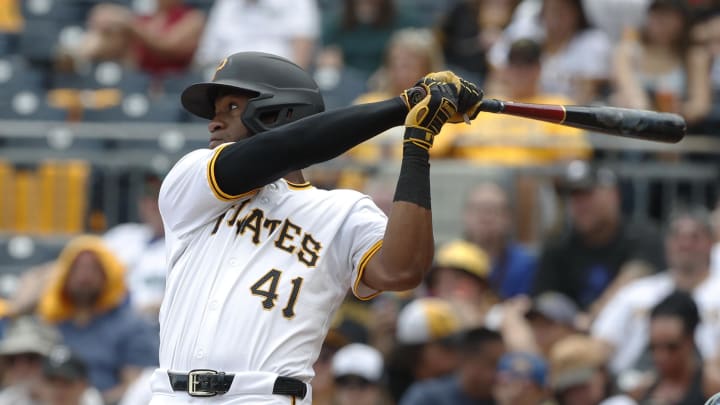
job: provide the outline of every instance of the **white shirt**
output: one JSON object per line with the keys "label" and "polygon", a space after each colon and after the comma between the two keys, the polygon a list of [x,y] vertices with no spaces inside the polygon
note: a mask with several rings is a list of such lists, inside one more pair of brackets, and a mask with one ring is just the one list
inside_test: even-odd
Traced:
{"label": "white shirt", "polygon": [[216,0],[207,20],[206,26],[195,55],[196,63],[202,67],[215,66],[224,58],[239,51],[259,51],[275,54],[293,60],[293,40],[297,38],[315,39],[319,34],[320,21],[318,8],[314,0]]}
{"label": "white shirt", "polygon": [[123,263],[126,268],[126,280],[130,296],[131,304],[138,310],[160,304],[164,294],[166,274],[167,274],[165,243],[163,238],[155,239],[152,230],[147,224],[129,223],[116,226],[109,230],[103,237],[104,241]]}
{"label": "white shirt", "polygon": [[608,36],[602,31],[595,29],[586,29],[573,37],[564,49],[552,54],[542,53],[540,84],[543,93],[564,95],[572,99],[576,98],[573,81],[577,79],[608,79],[610,75],[610,66],[612,46]]}
{"label": "white shirt", "polygon": [[316,359],[334,313],[350,287],[359,298],[369,298],[377,292],[365,287],[360,281],[365,265],[382,244],[387,218],[368,196],[349,190],[325,191],[306,185],[294,185],[281,179],[242,196],[230,196],[219,190],[211,168],[219,150],[230,144],[224,144],[213,150],[203,149],[194,151],[183,157],[167,175],[161,187],[159,204],[165,227],[169,269],[165,296],[160,313],[160,368],[181,372],[197,369],[212,369],[230,373],[247,372],[275,373],[309,382],[313,374],[312,366]]}
{"label": "white shirt", "polygon": [[[631,283],[619,290],[599,314],[591,329],[591,334],[595,337],[610,343],[616,348],[609,365],[612,372],[617,373],[632,367],[645,349],[649,339],[649,314],[652,308],[675,289],[674,282],[668,272],[642,278]],[[702,356],[706,359],[717,354],[720,335],[720,278],[709,277],[694,290],[692,294],[701,316],[701,322],[696,331],[696,344]]]}

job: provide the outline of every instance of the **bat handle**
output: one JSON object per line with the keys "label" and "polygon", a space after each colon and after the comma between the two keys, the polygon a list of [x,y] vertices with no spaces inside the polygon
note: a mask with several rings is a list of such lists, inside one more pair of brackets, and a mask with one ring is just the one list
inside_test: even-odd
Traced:
{"label": "bat handle", "polygon": [[495,99],[483,99],[480,106],[480,110],[482,111],[494,113],[500,113],[505,109],[505,105],[503,101]]}

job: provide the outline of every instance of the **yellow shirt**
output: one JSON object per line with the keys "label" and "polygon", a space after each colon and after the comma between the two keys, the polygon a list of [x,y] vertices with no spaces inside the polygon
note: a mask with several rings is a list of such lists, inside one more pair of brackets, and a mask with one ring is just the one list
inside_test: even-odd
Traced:
{"label": "yellow shirt", "polygon": [[23,27],[23,19],[20,10],[18,0],[0,0],[0,32],[9,32],[16,33],[21,31]]}
{"label": "yellow shirt", "polygon": [[[435,138],[431,156],[461,159],[466,159],[478,164],[518,166],[543,165],[579,158],[586,159],[591,156],[592,150],[585,137],[583,130],[551,123],[508,115],[482,112],[471,124],[446,124],[439,136]],[[529,99],[513,101],[543,104],[570,104],[570,100],[556,96],[544,96],[540,95]]]}

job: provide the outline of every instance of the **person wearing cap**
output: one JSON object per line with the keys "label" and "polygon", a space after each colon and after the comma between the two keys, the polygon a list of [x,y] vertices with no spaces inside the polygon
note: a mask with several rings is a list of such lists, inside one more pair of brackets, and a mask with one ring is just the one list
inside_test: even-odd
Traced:
{"label": "person wearing cap", "polygon": [[463,233],[463,238],[481,248],[490,259],[491,267],[490,273],[486,278],[494,292],[503,300],[521,294],[529,294],[537,263],[537,257],[514,240],[512,234],[515,228],[513,211],[508,194],[500,184],[487,181],[475,185],[468,190],[462,213]]}
{"label": "person wearing cap", "polygon": [[381,405],[387,403],[384,394],[383,383],[384,363],[381,353],[371,346],[359,343],[352,343],[340,349],[332,358],[332,368],[335,384],[335,398],[334,405]]}
{"label": "person wearing cap", "polygon": [[37,308],[40,317],[58,328],[65,344],[87,363],[90,384],[101,391],[106,402],[113,403],[121,399],[127,386],[139,376],[144,367],[156,366],[158,361],[158,338],[156,330],[128,305],[124,269],[117,257],[109,250],[100,237],[91,235],[81,235],[71,240],[62,251],[53,270],[51,281],[46,288]]}
{"label": "person wearing cap", "polygon": [[477,328],[465,332],[460,335],[458,344],[460,355],[459,365],[454,373],[443,377],[417,382],[410,387],[397,404],[401,405],[496,405],[493,396],[493,388],[497,381],[498,365],[501,358],[505,352],[505,346],[500,333],[484,328]]}
{"label": "person wearing cap", "polygon": [[462,325],[454,307],[448,301],[435,297],[424,297],[415,299],[403,307],[398,315],[396,330],[396,345],[389,355],[388,366],[389,388],[392,395],[397,401],[408,387],[414,382],[446,375],[453,372],[458,364],[457,342],[455,338],[461,330]]}
{"label": "person wearing cap", "polygon": [[49,325],[33,317],[25,316],[16,319],[9,324],[0,343],[0,360],[3,369],[2,378],[2,391],[0,391],[0,405],[26,405],[35,404],[39,399],[39,384],[42,378],[42,366],[44,358],[49,354],[53,346],[61,340],[59,332]]}
{"label": "person wearing cap", "polygon": [[534,298],[531,306],[525,316],[529,323],[534,337],[539,349],[542,354],[548,356],[555,343],[577,331],[577,326],[579,311],[574,302],[566,296],[560,293],[547,291]]}
{"label": "person wearing cap", "polygon": [[455,240],[442,245],[436,253],[434,266],[428,275],[426,282],[430,295],[447,301],[453,304],[463,326],[468,328],[483,325],[486,312],[498,301],[496,294],[490,287],[488,279],[490,271],[490,262],[488,257],[482,249],[472,243],[461,240]]}
{"label": "person wearing cap", "polygon": [[103,401],[98,391],[89,384],[87,367],[84,361],[65,346],[55,346],[45,359],[42,370],[43,379],[42,384],[42,405],[102,405]]}
{"label": "person wearing cap", "polygon": [[660,234],[652,224],[644,222],[631,222],[624,218],[621,209],[621,199],[617,175],[610,168],[599,166],[582,161],[573,161],[566,165],[557,183],[558,191],[567,198],[567,205],[569,212],[569,223],[566,231],[544,241],[541,251],[538,268],[533,286],[533,296],[546,291],[555,291],[563,293],[575,301],[582,311],[596,313],[612,293],[623,283],[636,277],[664,269],[664,256]]}
{"label": "person wearing cap", "polygon": [[587,335],[579,334],[572,334],[560,340],[554,344],[549,355],[550,373],[550,386],[559,405],[634,405],[635,401],[624,395],[610,396],[611,379],[612,377],[605,366],[601,344]]}
{"label": "person wearing cap", "polygon": [[549,405],[553,404],[548,388],[548,365],[544,358],[536,354],[524,352],[508,352],[500,360],[498,366],[498,380],[494,388],[494,394],[497,405],[539,405],[544,404]]}
{"label": "person wearing cap", "polygon": [[[591,157],[592,151],[583,131],[575,128],[534,120],[528,120],[500,114],[486,114],[483,118],[468,125],[449,126],[435,141],[432,152],[433,156],[465,159],[475,164],[520,167],[549,165],[574,159],[587,159]],[[523,38],[515,41],[511,44],[507,64],[498,71],[498,83],[488,83],[486,87],[497,88],[497,98],[519,102],[562,105],[573,104],[572,100],[567,97],[542,91],[540,87],[542,48],[539,43],[531,39]]]}

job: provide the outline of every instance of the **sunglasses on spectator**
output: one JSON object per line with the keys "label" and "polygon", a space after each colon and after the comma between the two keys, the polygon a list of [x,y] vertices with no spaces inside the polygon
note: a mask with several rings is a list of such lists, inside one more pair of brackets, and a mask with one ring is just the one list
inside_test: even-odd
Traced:
{"label": "sunglasses on spectator", "polygon": [[359,376],[351,375],[346,375],[344,376],[338,377],[335,379],[335,383],[338,387],[347,388],[354,388],[363,389],[375,385],[375,383],[365,378]]}
{"label": "sunglasses on spectator", "polygon": [[677,341],[671,342],[652,342],[648,345],[651,352],[656,352],[654,351],[662,350],[671,352],[675,352],[679,350],[681,346],[681,342]]}
{"label": "sunglasses on spectator", "polygon": [[8,364],[25,363],[33,363],[37,362],[37,363],[41,362],[43,358],[40,354],[32,353],[19,353],[17,354],[7,355],[3,356],[3,361]]}

